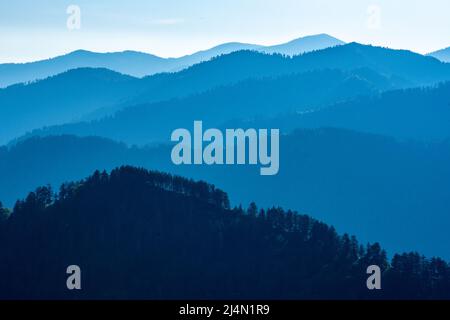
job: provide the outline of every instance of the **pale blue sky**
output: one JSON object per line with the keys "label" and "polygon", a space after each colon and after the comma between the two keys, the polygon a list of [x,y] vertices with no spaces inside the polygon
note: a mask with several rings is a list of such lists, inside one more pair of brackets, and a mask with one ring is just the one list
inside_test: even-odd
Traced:
{"label": "pale blue sky", "polygon": [[[403,48],[425,53],[450,46],[450,0],[444,0],[273,0],[177,0],[116,0],[16,0],[12,1],[0,0],[0,62],[21,62],[51,57],[79,49],[84,49],[103,52],[108,51],[137,50],[164,56],[181,56],[225,42],[236,41],[263,44],[276,44],[309,34],[327,33],[345,41],[354,41],[396,48]],[[66,9],[71,4],[78,5],[81,10],[81,28],[77,30],[68,30],[66,23],[68,16]]]}

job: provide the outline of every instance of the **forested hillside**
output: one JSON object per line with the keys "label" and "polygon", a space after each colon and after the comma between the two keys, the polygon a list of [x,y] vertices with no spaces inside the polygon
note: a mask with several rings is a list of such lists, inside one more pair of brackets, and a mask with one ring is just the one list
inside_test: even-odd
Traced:
{"label": "forested hillside", "polygon": [[331,128],[299,130],[289,135],[282,136],[280,142],[280,171],[276,176],[264,177],[259,175],[259,166],[175,166],[170,159],[171,145],[132,147],[99,137],[54,136],[42,138],[35,137],[8,148],[0,148],[0,195],[4,205],[11,208],[16,200],[25,196],[29,191],[41,185],[50,184],[56,188],[63,182],[81,179],[95,170],[110,170],[117,166],[132,165],[174,173],[187,177],[206,180],[219,186],[229,193],[232,204],[255,202],[264,207],[278,205],[307,213],[331,223],[340,231],[346,231],[354,234],[364,241],[380,241],[391,255],[394,251],[417,250],[427,255],[438,255],[450,260],[447,245],[450,239],[447,227],[450,222],[447,209],[450,205],[450,142],[426,143],[399,141],[389,137]]}
{"label": "forested hillside", "polygon": [[[389,261],[379,244],[360,245],[354,237],[336,234],[334,228],[307,216],[279,208],[259,209],[252,202],[247,209],[230,208],[227,194],[204,182],[196,182],[176,176],[130,167],[121,167],[109,173],[96,172],[87,179],[62,185],[57,193],[46,187],[41,187],[16,204],[12,213],[6,213],[0,208],[0,298],[69,298],[113,298],[192,299],[196,298],[261,299],[303,298],[374,299],[386,298],[407,299],[450,298],[450,268],[446,262],[437,258],[427,259],[416,253],[396,255]],[[66,267],[74,264],[79,265],[82,271],[83,291],[69,291],[66,287]],[[372,264],[380,266],[383,272],[382,290],[369,291],[366,287],[366,267]]]}

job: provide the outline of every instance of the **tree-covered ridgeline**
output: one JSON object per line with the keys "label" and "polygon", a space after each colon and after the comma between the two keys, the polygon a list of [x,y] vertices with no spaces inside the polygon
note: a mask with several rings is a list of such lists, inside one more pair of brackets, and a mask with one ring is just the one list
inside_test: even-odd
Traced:
{"label": "tree-covered ridgeline", "polygon": [[[41,187],[16,204],[11,213],[0,207],[0,299],[41,299],[50,298],[73,299],[114,298],[131,299],[203,299],[207,298],[254,299],[450,299],[450,266],[440,258],[428,259],[416,253],[395,254],[390,261],[378,243],[362,245],[352,236],[339,234],[331,227],[308,216],[280,208],[259,209],[253,202],[245,210],[240,207],[231,208],[226,193],[205,182],[197,182],[173,175],[131,167],[121,167],[108,173],[98,171],[85,180],[63,184],[57,194],[48,187]],[[366,286],[366,267],[375,264],[381,267],[382,273],[382,290],[368,290]],[[82,290],[68,290],[66,286],[66,268],[70,265],[79,265],[82,271]]]}

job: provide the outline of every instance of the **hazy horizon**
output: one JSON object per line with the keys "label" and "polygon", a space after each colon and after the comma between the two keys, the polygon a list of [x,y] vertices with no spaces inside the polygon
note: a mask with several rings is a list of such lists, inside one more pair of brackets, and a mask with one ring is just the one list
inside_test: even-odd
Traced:
{"label": "hazy horizon", "polygon": [[[38,7],[31,0],[19,0],[12,3],[0,3],[0,63],[36,61],[62,55],[79,49],[97,52],[117,52],[129,50],[148,53],[163,57],[179,57],[229,42],[239,42],[263,45],[273,45],[287,42],[300,37],[324,33],[346,42],[355,42],[398,49],[405,49],[424,54],[450,47],[450,21],[446,16],[450,8],[450,2],[443,0],[420,1],[350,0],[339,3],[328,0],[320,0],[313,3],[292,0],[270,1],[247,0],[238,4],[236,0],[217,2],[195,0],[188,3],[181,3],[174,1],[149,1],[136,0],[125,4],[118,1],[62,1],[57,4],[49,0],[41,0]],[[68,10],[72,4],[80,10],[80,27],[71,29],[66,24],[74,11]],[[28,9],[34,5],[33,10]]]}

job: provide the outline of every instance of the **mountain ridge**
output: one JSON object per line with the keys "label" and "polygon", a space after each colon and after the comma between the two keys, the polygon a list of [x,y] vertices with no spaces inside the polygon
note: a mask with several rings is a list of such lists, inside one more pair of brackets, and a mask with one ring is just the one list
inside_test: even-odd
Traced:
{"label": "mountain ridge", "polygon": [[443,49],[427,54],[429,55],[427,56],[431,56],[438,59],[443,62],[450,63],[450,47],[448,47]]}
{"label": "mountain ridge", "polygon": [[[438,143],[424,143],[409,141],[400,141],[391,137],[335,128],[303,129],[280,137],[280,172],[274,177],[261,177],[257,166],[175,166],[170,159],[171,144],[142,147],[130,146],[99,137],[52,136],[43,138],[35,137],[13,146],[0,148],[0,196],[8,207],[12,207],[16,199],[24,197],[28,191],[45,184],[56,186],[66,181],[79,179],[95,170],[108,170],[121,165],[130,165],[168,172],[190,178],[207,181],[228,192],[232,205],[246,204],[254,200],[264,207],[271,206],[288,207],[331,223],[340,231],[346,231],[356,235],[363,241],[382,241],[390,252],[402,250],[419,250],[425,254],[448,257],[446,245],[450,239],[446,230],[450,222],[446,209],[449,205],[450,173],[448,166],[450,159],[450,140]],[[403,232],[400,236],[396,230],[401,225]]]}
{"label": "mountain ridge", "polygon": [[[216,56],[246,49],[259,50],[268,50],[272,52],[296,54],[300,54],[306,51],[316,50],[335,45],[344,44],[342,41],[327,35],[321,34],[316,36],[309,36],[295,39],[285,44],[281,44],[274,46],[266,46],[243,43],[233,42],[221,44],[205,50],[201,50],[192,54],[187,55],[176,58],[164,58],[148,53],[130,50],[100,53],[81,49],[59,56],[43,60],[24,63],[8,63],[0,64],[0,87],[6,87],[13,84],[41,79],[75,68],[89,67],[96,68],[100,67],[110,69],[117,72],[137,77],[142,77],[163,72],[175,72],[188,67],[194,64],[206,61]],[[307,41],[306,46],[303,50],[301,41]],[[290,49],[284,50],[284,45],[288,45]],[[294,41],[296,44],[295,49],[291,48]]]}
{"label": "mountain ridge", "polygon": [[[385,251],[378,242],[361,245],[357,238],[348,234],[338,234],[333,227],[306,215],[278,207],[260,209],[252,202],[246,211],[240,207],[230,208],[225,192],[206,182],[189,180],[180,176],[128,166],[122,166],[107,172],[96,171],[82,180],[64,183],[56,193],[50,187],[40,187],[18,202],[10,214],[0,206],[0,260],[4,262],[0,266],[0,298],[11,299],[257,299],[439,299],[449,298],[450,266],[441,258],[426,258],[415,252],[396,254],[389,260]],[[83,290],[68,290],[63,285],[65,278],[55,276],[74,264],[83,271]],[[369,265],[378,265],[383,278],[383,290],[366,290],[366,270]]]}
{"label": "mountain ridge", "polygon": [[[402,88],[432,85],[438,82],[450,80],[450,65],[431,57],[427,57],[407,51],[387,49],[352,43],[290,57],[277,54],[266,54],[253,51],[239,51],[213,58],[206,62],[199,63],[181,71],[172,73],[162,73],[138,79],[128,77],[130,85],[126,88],[111,88],[108,96],[107,88],[99,91],[97,98],[92,90],[106,81],[94,81],[80,77],[76,86],[78,95],[69,88],[59,87],[52,98],[52,90],[48,90],[43,96],[34,95],[29,92],[56,79],[38,81],[30,85],[15,86],[0,90],[0,118],[5,124],[1,128],[0,143],[5,143],[32,130],[79,119],[105,107],[110,107],[115,112],[133,106],[173,100],[200,94],[221,86],[230,86],[248,79],[274,78],[294,74],[331,69],[337,69],[343,72],[358,73],[364,78],[383,79],[388,88]],[[78,113],[69,118],[65,117],[57,118],[55,114],[46,114],[45,110],[57,105],[64,105],[68,103],[72,106],[69,110],[76,111],[75,105],[79,103]],[[38,113],[36,118],[30,117],[26,111],[29,109]],[[20,95],[15,94],[19,87],[21,91]],[[11,125],[18,122],[21,127]],[[103,93],[105,101],[100,100]],[[46,99],[50,99],[49,103],[44,103]],[[63,111],[56,108],[59,114]],[[282,88],[278,93],[282,95]],[[360,73],[365,70],[366,74]]]}

